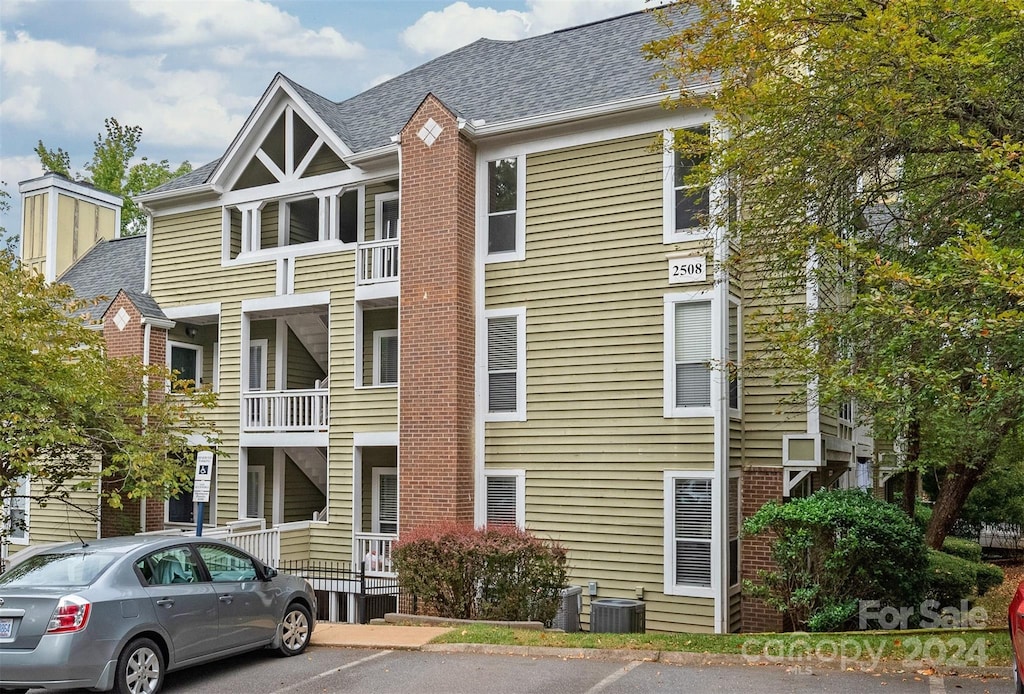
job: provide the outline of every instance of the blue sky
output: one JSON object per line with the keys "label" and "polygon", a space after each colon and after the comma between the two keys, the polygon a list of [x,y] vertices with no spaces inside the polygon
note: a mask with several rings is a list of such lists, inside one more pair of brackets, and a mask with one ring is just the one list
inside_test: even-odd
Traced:
{"label": "blue sky", "polygon": [[0,7],[0,179],[11,196],[12,210],[0,218],[0,225],[13,233],[19,228],[20,204],[16,183],[42,174],[34,149],[40,139],[51,149],[61,147],[71,153],[72,171],[82,171],[106,116],[144,129],[138,155],[177,164],[187,159],[196,167],[222,154],[277,71],[324,96],[339,101],[448,51],[482,37],[513,40],[646,8],[645,0],[447,0],[1,0]]}

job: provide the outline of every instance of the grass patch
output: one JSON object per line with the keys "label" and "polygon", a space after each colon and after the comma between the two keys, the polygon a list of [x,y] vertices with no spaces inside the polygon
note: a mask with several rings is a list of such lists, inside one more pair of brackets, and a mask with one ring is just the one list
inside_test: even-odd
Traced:
{"label": "grass patch", "polygon": [[431,643],[465,643],[587,649],[629,649],[776,657],[780,655],[789,659],[797,659],[818,654],[826,658],[843,656],[852,661],[871,661],[876,658],[887,663],[915,662],[923,660],[955,666],[1006,666],[1011,664],[1012,652],[1006,629],[976,630],[949,630],[788,634],[600,634],[521,630],[481,625],[465,625],[435,639]]}

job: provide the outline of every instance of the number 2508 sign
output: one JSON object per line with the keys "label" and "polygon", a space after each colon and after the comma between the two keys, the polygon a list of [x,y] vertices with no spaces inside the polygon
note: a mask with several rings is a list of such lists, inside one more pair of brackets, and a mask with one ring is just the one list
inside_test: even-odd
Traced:
{"label": "number 2508 sign", "polygon": [[707,276],[706,259],[704,256],[693,256],[689,257],[669,258],[669,284],[704,282]]}

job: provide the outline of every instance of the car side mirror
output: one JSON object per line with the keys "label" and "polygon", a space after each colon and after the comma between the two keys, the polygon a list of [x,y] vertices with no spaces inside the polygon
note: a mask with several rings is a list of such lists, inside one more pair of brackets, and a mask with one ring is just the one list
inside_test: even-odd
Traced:
{"label": "car side mirror", "polygon": [[278,576],[278,570],[272,567],[264,567],[264,580],[270,580]]}

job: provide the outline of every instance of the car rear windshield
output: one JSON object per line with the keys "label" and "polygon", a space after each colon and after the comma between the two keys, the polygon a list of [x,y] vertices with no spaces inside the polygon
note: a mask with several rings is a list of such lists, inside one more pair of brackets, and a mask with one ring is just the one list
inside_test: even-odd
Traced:
{"label": "car rear windshield", "polygon": [[9,587],[65,587],[90,585],[118,555],[110,553],[84,552],[39,554],[29,558],[0,575],[0,586]]}

